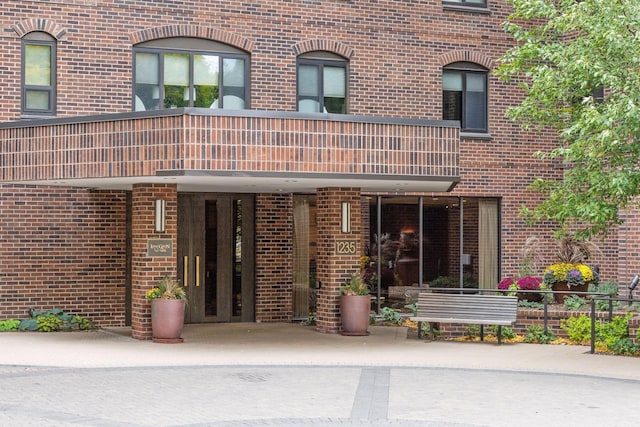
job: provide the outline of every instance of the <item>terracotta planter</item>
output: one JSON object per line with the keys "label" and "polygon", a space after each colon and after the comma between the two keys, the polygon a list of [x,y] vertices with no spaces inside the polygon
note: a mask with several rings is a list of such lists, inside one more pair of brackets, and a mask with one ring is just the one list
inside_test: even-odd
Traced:
{"label": "terracotta planter", "polygon": [[341,334],[351,336],[359,336],[368,335],[368,331],[371,303],[371,295],[342,295],[340,298],[340,306],[342,325],[343,330]]}
{"label": "terracotta planter", "polygon": [[[552,289],[554,292],[554,297],[557,303],[564,304],[565,299],[576,294],[564,293],[558,293],[561,291],[568,292],[572,291],[577,292],[588,292],[588,284],[583,284],[575,286],[568,286],[566,282],[557,282],[552,285]],[[584,298],[586,296],[582,294],[583,295],[577,295]]]}
{"label": "terracotta planter", "polygon": [[185,300],[155,299],[151,299],[151,306],[152,334],[154,342],[171,343],[179,343],[183,342],[181,335],[184,324],[185,306]]}

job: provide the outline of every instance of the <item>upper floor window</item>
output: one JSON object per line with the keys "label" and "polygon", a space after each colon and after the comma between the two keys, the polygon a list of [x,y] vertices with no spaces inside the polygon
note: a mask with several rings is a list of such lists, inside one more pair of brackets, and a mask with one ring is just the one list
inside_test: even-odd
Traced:
{"label": "upper floor window", "polygon": [[54,115],[56,104],[56,40],[48,34],[43,32],[32,32],[25,35],[22,40],[22,82],[21,110],[23,115]]}
{"label": "upper floor window", "polygon": [[298,112],[346,113],[347,109],[347,62],[343,58],[329,52],[310,52],[299,57],[297,67],[297,100]]}
{"label": "upper floor window", "polygon": [[443,74],[443,120],[459,120],[462,132],[477,132],[486,133],[488,129],[488,112],[487,79],[488,73],[486,69],[473,63],[459,62],[444,67]]}
{"label": "upper floor window", "polygon": [[138,111],[188,107],[237,109],[246,109],[249,104],[248,84],[249,56],[238,49],[219,43],[207,40],[184,37],[156,40],[137,45],[134,49],[134,110]]}
{"label": "upper floor window", "polygon": [[450,5],[454,6],[456,5],[473,7],[477,7],[486,8],[487,6],[487,0],[443,0],[443,5]]}

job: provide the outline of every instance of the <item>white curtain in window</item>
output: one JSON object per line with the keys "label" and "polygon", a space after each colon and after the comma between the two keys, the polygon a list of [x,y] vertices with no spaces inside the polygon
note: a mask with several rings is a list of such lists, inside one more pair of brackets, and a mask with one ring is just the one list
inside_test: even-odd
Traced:
{"label": "white curtain in window", "polygon": [[165,53],[164,56],[164,82],[165,86],[169,85],[174,86],[189,86],[189,54]]}
{"label": "white curtain in window", "polygon": [[298,96],[305,96],[318,97],[318,67],[316,66],[300,65],[298,71]]}
{"label": "white curtain in window", "polygon": [[459,72],[445,71],[443,74],[443,90],[448,91],[462,91],[463,87],[462,80],[462,74]]}
{"label": "white curtain in window", "polygon": [[159,64],[157,54],[149,53],[136,53],[136,83],[143,84],[158,84]]}
{"label": "white curtain in window", "polygon": [[293,264],[294,276],[293,280],[294,284],[294,317],[305,317],[309,315],[309,305],[310,289],[309,285],[310,273],[309,265],[310,249],[309,226],[309,202],[305,199],[296,199],[294,203],[294,238],[293,247],[294,253]]}
{"label": "white curtain in window", "polygon": [[345,98],[345,81],[346,77],[345,72],[345,68],[340,67],[336,67],[324,66],[324,96],[326,97]]}
{"label": "white curtain in window", "polygon": [[219,81],[219,57],[210,55],[194,55],[194,85],[213,86],[217,86]]}
{"label": "white curtain in window", "polygon": [[497,200],[479,200],[479,263],[479,285],[480,289],[496,289],[498,281],[498,207]]}

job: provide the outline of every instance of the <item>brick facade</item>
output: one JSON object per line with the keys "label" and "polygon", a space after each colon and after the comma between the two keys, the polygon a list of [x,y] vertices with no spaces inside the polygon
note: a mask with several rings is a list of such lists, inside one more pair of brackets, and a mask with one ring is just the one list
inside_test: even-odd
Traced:
{"label": "brick facade", "polygon": [[[214,171],[222,175],[207,181],[211,186],[229,177],[240,179],[267,172],[274,175],[321,173],[334,181],[317,183],[319,225],[318,272],[321,283],[318,328],[324,332],[339,332],[336,292],[358,264],[356,257],[336,257],[333,252],[339,201],[345,198],[353,201],[353,235],[362,251],[367,233],[361,220],[360,189],[339,184],[341,179],[355,173],[384,180],[390,174],[415,182],[427,177],[459,182],[452,193],[396,190],[368,194],[421,195],[430,197],[491,198],[500,199],[500,268],[503,276],[517,272],[522,245],[531,234],[542,238],[545,258],[552,258],[551,223],[528,227],[518,213],[521,204],[539,201],[541,197],[526,188],[535,176],[561,177],[563,166],[548,160],[531,160],[534,152],[554,147],[554,135],[524,131],[504,118],[507,107],[519,101],[522,93],[489,73],[489,134],[464,136],[456,127],[438,122],[442,117],[442,67],[456,61],[470,61],[493,70],[497,60],[512,44],[501,28],[510,11],[505,1],[488,0],[489,13],[447,9],[438,1],[348,1],[298,2],[271,0],[249,3],[236,0],[215,1],[118,1],[72,0],[64,2],[0,2],[0,57],[2,65],[0,82],[0,253],[0,318],[23,317],[29,308],[60,307],[87,316],[102,326],[127,324],[127,299],[135,337],[149,338],[149,309],[141,295],[161,274],[176,274],[176,259],[147,258],[145,242],[154,235],[151,214],[155,197],[167,199],[167,238],[176,239],[178,184],[163,185],[158,177],[174,172],[168,179]],[[250,55],[250,114],[182,111],[132,114],[132,49],[136,44],[168,37],[197,37],[225,43]],[[256,193],[256,321],[290,321],[292,317],[292,191]],[[325,50],[349,60],[347,117],[338,119],[265,114],[296,112],[296,56],[317,50]],[[47,31],[57,42],[56,123],[21,120],[21,37],[33,31]],[[637,212],[631,212],[628,224],[613,232],[603,246],[604,256],[598,259],[604,279],[629,281],[640,249]],[[448,221],[450,260],[459,253],[458,218],[451,212]],[[477,248],[477,238],[469,229],[464,248]],[[471,223],[477,214],[470,208],[464,215]],[[126,281],[130,261],[131,283]]]}

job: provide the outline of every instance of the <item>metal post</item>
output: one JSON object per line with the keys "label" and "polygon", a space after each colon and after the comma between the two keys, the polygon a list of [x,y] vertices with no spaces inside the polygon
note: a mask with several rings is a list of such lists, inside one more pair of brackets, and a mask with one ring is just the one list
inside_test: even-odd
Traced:
{"label": "metal post", "polygon": [[591,344],[590,353],[593,354],[595,353],[595,321],[596,311],[595,300],[591,298]]}
{"label": "metal post", "polygon": [[549,292],[544,292],[543,295],[543,300],[544,316],[543,320],[544,324],[544,332],[546,336],[548,333],[548,296]]}
{"label": "metal post", "polygon": [[463,269],[464,269],[463,262],[463,255],[464,251],[463,244],[463,222],[464,224],[463,215],[463,208],[462,197],[458,196],[459,206],[459,277],[460,293],[463,293],[463,282],[464,278]]}
{"label": "metal post", "polygon": [[377,196],[376,202],[377,204],[376,208],[377,210],[377,225],[376,223],[377,231],[377,294],[377,304],[376,313],[380,314],[381,306],[381,281],[382,277],[381,272],[382,267],[381,266],[381,216],[382,212],[381,205],[381,196]]}
{"label": "metal post", "polygon": [[424,252],[423,243],[424,242],[423,235],[423,219],[424,221],[423,214],[423,206],[424,198],[420,195],[418,204],[419,212],[419,262],[419,288],[422,288],[423,284],[423,255],[424,257],[423,250]]}

